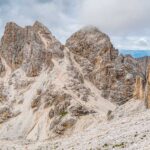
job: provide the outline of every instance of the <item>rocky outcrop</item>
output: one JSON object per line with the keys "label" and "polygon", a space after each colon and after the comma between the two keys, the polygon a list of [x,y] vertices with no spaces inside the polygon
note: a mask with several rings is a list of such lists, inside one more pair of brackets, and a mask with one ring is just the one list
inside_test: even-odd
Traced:
{"label": "rocky outcrop", "polygon": [[0,77],[3,77],[4,76],[6,72],[4,71],[6,71],[5,68],[5,67],[2,62],[2,59],[0,57]]}
{"label": "rocky outcrop", "polygon": [[97,28],[93,27],[85,27],[74,34],[67,40],[66,45],[69,49],[74,55],[75,59],[78,64],[82,69],[84,79],[85,78],[86,78],[94,84],[98,89],[102,90],[102,96],[107,99],[109,99],[114,102],[120,105],[124,103],[133,97],[134,85],[135,81],[135,77],[137,73],[137,66],[138,64],[136,60],[129,56],[128,57],[120,56],[118,54],[118,50],[115,49],[111,43],[109,37],[105,34],[99,31]]}
{"label": "rocky outcrop", "polygon": [[63,54],[61,48],[62,46],[59,41],[58,42],[55,38],[47,28],[41,24],[42,23],[37,22],[32,26],[28,26],[24,28],[20,27],[14,23],[10,22],[11,23],[7,23],[5,30],[4,36],[2,37],[0,51],[1,51],[1,55],[6,61],[13,71],[21,66],[28,76],[35,76],[39,75],[39,74],[42,69],[43,64],[48,65],[46,66],[52,67],[52,65],[51,61],[52,55],[56,55],[57,56],[62,57]]}
{"label": "rocky outcrop", "polygon": [[145,98],[147,102],[147,107],[150,108],[150,64],[148,67],[147,76],[147,80],[145,92],[146,92],[145,97],[147,98]]}
{"label": "rocky outcrop", "polygon": [[[143,100],[145,104],[146,107],[149,108],[150,108],[150,67],[148,62],[146,69],[145,67],[145,70],[142,74],[142,76],[137,76],[136,78],[135,91],[134,95],[135,99]],[[142,68],[143,70],[143,67]]]}
{"label": "rocky outcrop", "polygon": [[137,76],[136,79],[135,87],[134,96],[135,99],[144,100],[144,88],[143,85],[144,87],[143,82],[143,78],[141,76]]}

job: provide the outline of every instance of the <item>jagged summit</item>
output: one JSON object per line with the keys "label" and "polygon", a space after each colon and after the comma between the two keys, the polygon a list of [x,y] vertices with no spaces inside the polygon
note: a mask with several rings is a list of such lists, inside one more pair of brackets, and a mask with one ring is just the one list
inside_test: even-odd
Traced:
{"label": "jagged summit", "polygon": [[34,26],[42,26],[40,27],[44,26],[40,21],[36,20],[33,25]]}
{"label": "jagged summit", "polygon": [[14,22],[8,22],[5,27],[6,28],[17,28],[15,27],[20,28],[22,28]]}
{"label": "jagged summit", "polygon": [[91,35],[92,37],[92,35],[96,37],[93,37],[94,41],[96,38],[97,37],[99,36],[100,38],[100,36],[107,39],[109,42],[110,40],[110,38],[104,33],[99,30],[100,29],[94,26],[85,26],[83,27],[79,30],[73,34],[71,35],[73,36],[69,37],[69,39],[74,36],[78,36],[76,35],[81,36],[87,36],[87,38],[93,38],[89,36]]}
{"label": "jagged summit", "polygon": [[99,32],[98,28],[91,26],[86,26],[88,27],[83,27],[83,28],[76,32],[66,41],[66,45],[69,49],[70,50],[74,53],[78,54],[89,59],[89,60],[94,62],[94,58],[95,60],[97,56],[102,54],[104,52],[104,54],[106,54],[105,52],[108,51],[112,51],[112,54],[113,52],[115,57],[116,57],[118,52],[114,49],[113,48],[113,47],[108,36],[100,31]]}
{"label": "jagged summit", "polygon": [[17,25],[14,23],[8,23],[5,30],[4,35],[2,38],[1,43],[1,49],[0,47],[2,57],[5,58],[9,66],[14,70],[20,67],[30,76],[34,76],[38,75],[42,68],[42,64],[50,64],[52,54],[58,56],[58,54],[61,58],[62,52],[61,47],[61,43],[57,40],[45,26],[38,22],[36,22],[33,26],[22,28]]}
{"label": "jagged summit", "polygon": [[[28,25],[24,27],[24,28],[29,27],[32,27],[37,28],[35,27],[42,28],[46,28],[48,31],[48,29],[45,25],[38,21],[36,21],[32,24],[34,25]],[[5,29],[9,28],[13,29],[14,28],[23,28],[23,27],[20,26],[14,22],[10,22],[6,23]],[[49,30],[49,32],[50,32],[50,31]]]}
{"label": "jagged summit", "polygon": [[[81,32],[92,33],[97,32],[102,33],[96,26],[88,25],[90,26],[86,26],[82,27],[79,31],[76,32]],[[103,32],[103,34],[104,34],[104,33]]]}
{"label": "jagged summit", "polygon": [[33,28],[36,30],[38,30],[42,32],[44,32],[48,34],[52,34],[47,27],[40,22],[39,21],[35,21],[34,25],[33,23]]}

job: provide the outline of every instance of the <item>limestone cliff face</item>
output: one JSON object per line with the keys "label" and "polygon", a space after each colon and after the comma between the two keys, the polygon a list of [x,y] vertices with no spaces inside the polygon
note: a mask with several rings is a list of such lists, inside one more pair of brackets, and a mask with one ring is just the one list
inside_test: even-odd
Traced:
{"label": "limestone cliff face", "polygon": [[145,57],[139,58],[137,60],[139,64],[139,74],[136,78],[135,90],[134,95],[135,99],[144,100],[145,102],[146,107],[150,108],[150,57],[146,56]]}
{"label": "limestone cliff face", "polygon": [[58,41],[54,38],[49,30],[44,26],[41,23],[37,22],[32,26],[28,26],[24,28],[20,27],[14,23],[11,22],[6,25],[4,36],[2,37],[0,50],[1,54],[1,55],[6,61],[13,71],[14,70],[20,67],[22,67],[23,68],[28,76],[37,76],[42,69],[43,64],[47,64],[49,67],[51,63],[52,53],[52,49],[53,51],[53,55],[61,55],[62,57],[61,46],[62,46],[59,41]]}
{"label": "limestone cliff face", "polygon": [[144,76],[137,76],[136,79],[135,90],[134,95],[135,99],[143,100],[145,101],[145,105],[149,108],[150,108],[150,67],[147,63],[145,78],[146,76],[146,82],[143,77]]}
{"label": "limestone cliff face", "polygon": [[81,67],[83,71],[84,78],[86,78],[93,83],[96,87],[102,91],[102,96],[118,104],[122,104],[133,97],[134,85],[135,81],[135,77],[137,73],[137,61],[132,58],[133,57],[127,56],[129,57],[119,56],[118,54],[118,50],[115,49],[111,43],[109,37],[94,27],[87,27],[80,30],[74,34],[67,40],[66,45],[69,49],[74,55],[76,61]]}
{"label": "limestone cliff face", "polygon": [[143,81],[142,77],[138,76],[136,78],[135,86],[134,97],[135,99],[144,100],[144,92]]}

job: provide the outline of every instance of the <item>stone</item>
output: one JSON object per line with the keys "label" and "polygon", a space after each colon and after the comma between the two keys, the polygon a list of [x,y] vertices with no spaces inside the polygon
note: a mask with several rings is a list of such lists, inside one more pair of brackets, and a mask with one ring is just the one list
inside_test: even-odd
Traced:
{"label": "stone", "polygon": [[31,107],[34,108],[39,106],[40,104],[41,97],[39,96],[34,99],[33,100],[31,103]]}
{"label": "stone", "polygon": [[69,110],[73,116],[81,116],[90,114],[90,111],[85,107],[79,104],[74,105],[76,106],[71,106],[69,109]]}
{"label": "stone", "polygon": [[9,107],[7,106],[2,106],[0,109],[0,123],[2,123],[6,121],[10,118],[14,116],[13,115]]}
{"label": "stone", "polygon": [[49,113],[49,117],[51,120],[54,116],[54,110],[52,108]]}

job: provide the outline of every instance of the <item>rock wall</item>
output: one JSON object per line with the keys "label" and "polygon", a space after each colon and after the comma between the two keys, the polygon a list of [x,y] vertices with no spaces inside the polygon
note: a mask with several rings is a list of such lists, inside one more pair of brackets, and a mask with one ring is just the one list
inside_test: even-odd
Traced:
{"label": "rock wall", "polygon": [[[144,100],[145,104],[147,108],[150,108],[150,68],[149,64],[147,65],[146,74],[142,76],[137,76],[136,79],[135,88],[134,97],[135,99]],[[146,80],[143,79],[147,78],[146,79]]]}
{"label": "rock wall", "polygon": [[137,75],[136,80],[135,86],[134,97],[135,99],[144,100],[144,92],[143,81],[142,77],[138,76]]}

